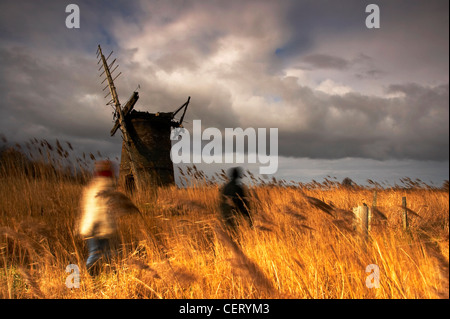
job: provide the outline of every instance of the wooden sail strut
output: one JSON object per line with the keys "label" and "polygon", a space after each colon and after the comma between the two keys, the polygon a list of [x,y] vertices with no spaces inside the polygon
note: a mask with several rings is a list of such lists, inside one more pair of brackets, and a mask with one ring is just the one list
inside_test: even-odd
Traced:
{"label": "wooden sail strut", "polygon": [[[107,78],[111,96],[114,103],[115,109],[118,115],[118,126],[122,132],[122,133],[127,154],[129,156],[131,169],[135,182],[136,188],[139,192],[141,186],[139,173],[136,166],[132,153],[130,149],[131,142],[131,138],[128,132],[126,127],[124,110],[122,110],[117,93],[114,83],[114,80],[111,75],[110,68],[107,63],[107,60],[103,54],[100,45],[98,47],[98,52],[100,56],[103,63],[104,72]],[[137,100],[137,97],[132,105],[127,103],[128,108],[127,113],[130,111],[134,104]],[[113,136],[117,127],[114,131],[111,132]],[[110,65],[114,64],[115,60]]]}

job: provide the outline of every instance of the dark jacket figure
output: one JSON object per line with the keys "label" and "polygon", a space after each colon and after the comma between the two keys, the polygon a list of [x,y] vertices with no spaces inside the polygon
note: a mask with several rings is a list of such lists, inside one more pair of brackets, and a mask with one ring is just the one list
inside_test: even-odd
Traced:
{"label": "dark jacket figure", "polygon": [[227,228],[233,232],[236,232],[242,218],[242,217],[246,220],[250,227],[253,227],[253,222],[249,210],[249,203],[247,197],[247,193],[244,187],[240,182],[242,175],[242,169],[239,167],[229,169],[228,173],[231,180],[221,189],[220,208],[222,220]]}

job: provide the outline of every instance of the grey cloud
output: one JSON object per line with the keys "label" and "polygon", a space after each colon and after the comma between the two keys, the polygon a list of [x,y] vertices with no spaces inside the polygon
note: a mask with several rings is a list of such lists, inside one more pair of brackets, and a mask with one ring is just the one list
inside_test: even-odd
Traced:
{"label": "grey cloud", "polygon": [[388,73],[379,68],[375,59],[368,55],[363,53],[359,53],[356,57],[352,59],[350,63],[353,68],[357,73],[355,73],[355,77],[360,80],[371,79],[379,79]]}
{"label": "grey cloud", "polygon": [[[0,49],[0,57],[3,62],[0,66],[0,88],[3,98],[0,110],[2,121],[2,131],[10,136],[14,136],[19,142],[32,137],[40,138],[65,135],[74,139],[80,138],[95,139],[107,135],[107,127],[111,125],[109,120],[103,113],[106,107],[99,96],[100,88],[100,83],[95,72],[91,73],[92,66],[96,66],[95,58],[92,60],[83,55],[76,54],[70,55],[70,59],[63,63],[59,62],[57,57],[46,57],[36,52],[29,52],[23,47],[14,47],[7,49]],[[89,96],[93,100],[84,99]]]}
{"label": "grey cloud", "polygon": [[285,132],[280,125],[280,154],[287,156],[318,158],[331,158],[354,157],[382,159],[403,159],[408,158],[420,160],[430,159],[439,160],[448,160],[449,156],[448,89],[448,84],[434,87],[423,87],[416,84],[390,85],[390,91],[401,91],[406,93],[406,97],[392,98],[371,97],[352,93],[341,96],[331,96],[314,94],[309,97],[311,108],[319,107],[319,110],[312,111],[308,114],[301,114],[301,116],[310,116],[308,128],[294,132]]}
{"label": "grey cloud", "polygon": [[359,79],[378,79],[387,73],[383,71],[375,69],[370,69],[359,73],[354,74],[356,75],[354,76]]}
{"label": "grey cloud", "polygon": [[180,52],[175,52],[167,54],[157,60],[156,62],[159,67],[165,71],[169,73],[179,69],[186,68],[191,71],[195,70],[200,62],[196,57],[195,53],[191,52],[187,52],[179,51]]}
{"label": "grey cloud", "polygon": [[307,71],[320,71],[324,70],[340,72],[355,72],[354,75],[358,80],[375,79],[379,79],[388,73],[383,71],[376,65],[376,61],[371,57],[365,54],[361,53],[358,54],[353,58],[346,59],[341,57],[328,54],[318,53],[310,54],[300,58],[300,63],[296,68]]}
{"label": "grey cloud", "polygon": [[[22,15],[15,13],[5,22],[0,23],[8,30],[17,27],[21,42],[12,36],[4,37],[5,41],[0,47],[0,92],[2,99],[0,112],[3,134],[27,139],[30,134],[55,137],[60,135],[85,147],[104,147],[110,152],[120,152],[120,137],[109,138],[112,117],[102,93],[95,57],[95,45],[100,42],[105,50],[114,50],[124,75],[116,81],[122,103],[140,83],[140,98],[135,109],[153,112],[174,110],[191,95],[191,104],[186,116],[188,130],[194,119],[201,119],[203,127],[258,127],[262,125],[279,128],[279,151],[282,156],[330,159],[350,157],[385,159],[421,159],[448,160],[448,83],[440,86],[428,86],[421,84],[391,84],[373,81],[374,85],[387,85],[385,93],[402,93],[405,97],[389,98],[350,93],[342,96],[323,93],[298,83],[298,77],[282,77],[284,62],[274,53],[278,45],[288,40],[278,38],[290,26],[284,19],[290,2],[283,2],[281,8],[272,1],[194,2],[148,2],[136,3],[130,18],[118,13],[127,5],[121,2],[104,17],[100,15],[103,3],[90,7],[85,1],[81,33],[69,33],[63,26],[54,32],[54,38],[48,39],[49,31],[65,14],[50,14],[59,8],[55,1],[50,12],[39,11],[39,16],[49,20],[30,34],[31,25],[16,23]],[[308,41],[308,51],[302,61],[311,69],[330,70],[338,74],[359,72],[360,76],[370,80],[379,79],[383,74],[374,57],[351,51],[346,57],[314,51],[314,41]],[[230,35],[250,44],[229,67],[214,67],[207,73],[199,74],[202,65],[212,56],[228,45],[224,40]],[[327,7],[321,19],[333,27],[342,23],[340,19],[329,20],[334,4]],[[261,99],[261,108],[249,109],[249,100],[253,96]],[[163,76],[181,73],[179,82],[163,82]],[[167,43],[156,48],[153,39],[159,36],[167,39]],[[306,26],[301,32],[307,39],[315,37]],[[304,24],[291,22],[294,26],[315,24],[311,16]],[[134,38],[147,41],[128,44],[127,40]],[[353,17],[346,30],[357,23],[357,18]],[[276,102],[267,102],[266,96],[275,97]],[[316,13],[320,9],[311,2],[305,7],[314,6]],[[144,52],[142,60],[134,58]],[[268,112],[275,110],[272,119]],[[300,61],[296,55],[294,66]]]}
{"label": "grey cloud", "polygon": [[[403,97],[388,98],[349,93],[342,96],[330,95],[300,86],[295,82],[278,83],[272,79],[270,85],[274,94],[281,97],[279,108],[281,120],[269,120],[266,127],[277,127],[279,131],[279,154],[283,156],[302,157],[321,159],[334,159],[350,157],[369,158],[380,160],[395,159],[408,159],[445,161],[449,159],[448,84],[434,87],[424,87],[416,84],[390,85],[389,92],[402,90],[408,93]],[[230,107],[233,103],[231,95],[224,88],[221,95],[215,96],[207,92],[194,92],[189,117],[193,119],[201,119],[204,128],[212,126],[221,129],[228,127],[261,127],[259,120],[264,114],[244,114]],[[288,105],[297,107],[295,118],[282,114]],[[293,127],[290,123],[294,122],[297,117],[299,125]],[[246,108],[245,102],[242,102],[242,111]]]}
{"label": "grey cloud", "polygon": [[307,64],[310,68],[317,69],[336,69],[341,70],[345,69],[349,66],[349,62],[345,59],[338,57],[330,55],[317,53],[317,54],[308,55],[302,58],[302,61]]}

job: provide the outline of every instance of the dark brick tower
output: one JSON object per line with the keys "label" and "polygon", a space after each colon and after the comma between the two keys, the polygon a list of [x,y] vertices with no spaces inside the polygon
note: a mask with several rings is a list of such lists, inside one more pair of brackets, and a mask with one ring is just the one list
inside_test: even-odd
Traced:
{"label": "dark brick tower", "polygon": [[[144,184],[148,184],[161,186],[174,184],[174,173],[173,164],[170,157],[171,142],[170,138],[171,128],[175,123],[172,121],[173,117],[173,113],[157,113],[139,112],[133,110],[126,118],[126,124],[132,141],[129,149],[136,164],[137,173],[139,174]],[[128,190],[134,190],[134,177],[125,145],[125,141],[123,141],[122,148],[122,152],[119,175],[119,183]]]}

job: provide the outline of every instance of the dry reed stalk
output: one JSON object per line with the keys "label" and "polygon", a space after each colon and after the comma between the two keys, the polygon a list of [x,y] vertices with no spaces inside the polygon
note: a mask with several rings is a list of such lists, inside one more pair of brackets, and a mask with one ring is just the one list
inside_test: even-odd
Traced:
{"label": "dry reed stalk", "polygon": [[187,200],[179,198],[179,199],[176,200],[176,204],[179,205],[180,205],[186,209],[195,210],[205,213],[209,212],[206,207],[201,201],[197,200]]}
{"label": "dry reed stalk", "polygon": [[331,213],[335,210],[331,206],[316,198],[304,195],[305,199],[313,206],[319,209],[329,215],[333,217],[335,216]]}
{"label": "dry reed stalk", "polygon": [[439,270],[440,274],[443,279],[443,283],[444,289],[438,290],[437,293],[440,298],[447,299],[449,298],[449,261],[447,255],[447,259],[442,252],[440,247],[435,240],[433,240],[427,233],[423,232],[419,235],[419,239],[422,240],[424,247],[430,256],[436,261],[439,266]]}
{"label": "dry reed stalk", "polygon": [[49,240],[53,241],[58,242],[58,238],[53,234],[53,232],[48,225],[47,225],[43,222],[38,222],[31,220],[27,220],[19,223],[19,227],[24,230],[38,235]]}
{"label": "dry reed stalk", "polygon": [[303,270],[304,270],[306,269],[304,264],[299,260],[296,258],[294,257],[292,258],[297,265]]}
{"label": "dry reed stalk", "polygon": [[254,283],[262,290],[270,295],[275,297],[279,295],[278,291],[274,288],[271,282],[256,263],[246,256],[233,239],[223,230],[219,226],[215,229],[219,239],[234,253],[235,259],[231,260],[234,266],[237,268],[245,270],[248,275],[252,278]]}
{"label": "dry reed stalk", "polygon": [[157,293],[154,289],[149,286],[141,280],[137,278],[133,277],[130,277],[134,280],[147,289],[158,297],[158,299],[165,299],[160,295],[162,294]]}
{"label": "dry reed stalk", "polygon": [[[284,291],[297,291],[298,297],[336,296],[336,281],[328,281],[333,265],[345,272],[355,273],[364,267],[369,263],[377,263],[385,277],[375,298],[413,298],[434,296],[434,287],[439,290],[446,288],[442,280],[448,277],[448,192],[408,189],[408,202],[417,208],[426,203],[427,210],[423,211],[409,212],[411,216],[420,213],[421,217],[419,227],[412,229],[412,236],[407,238],[398,235],[396,220],[397,205],[406,190],[396,187],[385,191],[379,189],[379,207],[386,207],[386,211],[374,213],[375,219],[389,221],[383,232],[373,231],[373,241],[366,247],[360,247],[351,229],[344,232],[353,213],[336,207],[330,200],[342,207],[351,207],[372,197],[372,190],[361,188],[349,190],[330,189],[330,184],[325,185],[310,183],[293,189],[270,185],[254,186],[251,202],[255,208],[255,218],[259,223],[255,228],[262,231],[273,230],[274,234],[250,233],[245,229],[240,234],[244,240],[257,235],[258,249],[271,246],[282,230],[279,225],[291,225],[297,212],[312,221],[312,225],[319,231],[308,238],[309,244],[317,244],[314,249],[302,251],[301,257],[290,263],[298,272],[306,265],[309,271],[312,264],[303,261],[316,261],[317,274],[302,272],[294,280],[282,282],[286,276],[293,276],[288,269],[278,266],[274,268]],[[10,174],[11,178],[0,179],[0,185],[3,195],[0,205],[0,234],[6,235],[20,250],[27,249],[41,256],[64,237],[46,227],[46,223],[58,229],[69,228],[76,217],[70,199],[79,196],[79,188],[66,189],[62,182],[53,178],[55,171],[44,162],[45,153],[52,148],[42,141],[42,149],[37,149],[39,142],[31,141],[35,154],[43,154],[40,164],[34,162],[39,178],[31,179],[23,173],[12,176],[8,169],[20,172],[20,167],[13,162],[5,163],[8,168],[2,167],[2,174]],[[183,246],[183,254],[177,254],[177,267],[169,268],[169,261],[164,260],[164,267],[160,269],[152,263],[133,266],[143,271],[142,276],[150,278],[153,274],[164,275],[160,282],[165,292],[155,293],[148,283],[142,284],[152,297],[164,296],[172,290],[177,298],[178,284],[192,286],[189,294],[207,296],[207,291],[201,291],[211,283],[199,285],[196,278],[183,267],[191,265],[194,261],[226,260],[223,254],[229,249],[215,249],[211,254],[205,245],[203,229],[197,222],[189,226],[181,239],[178,225],[183,222],[170,215],[165,205],[171,203],[188,214],[186,218],[193,221],[216,219],[214,205],[219,187],[195,188],[173,189],[162,192],[162,198],[145,213],[152,212],[144,218],[150,222],[159,213],[166,218],[154,220],[157,226],[149,228],[143,223],[137,223],[137,234],[122,228],[122,241],[128,244],[136,240],[137,236],[156,237],[159,245],[169,243],[173,252]],[[242,247],[231,245],[232,265],[253,280],[257,298],[276,291],[276,281],[266,275],[256,263],[244,254]],[[298,242],[307,236],[295,236],[295,231],[283,233],[283,241],[276,242],[280,245],[263,256],[275,262],[282,254],[297,255],[298,248],[308,243]],[[63,262],[72,254],[71,249],[81,244],[71,236],[73,242],[63,240],[57,250],[51,249],[56,258],[51,261],[45,260],[44,268],[55,261]],[[345,278],[345,297],[364,298],[368,296],[361,279]],[[214,267],[201,269],[202,281],[229,276],[225,272],[226,267],[217,267],[216,262]],[[24,198],[8,195],[30,184],[41,187],[39,194],[51,200],[35,203],[38,196],[32,194],[33,189],[26,188]],[[242,296],[245,288],[240,280],[234,280],[228,296]],[[49,291],[54,279],[48,271],[39,281],[42,291]],[[87,290],[75,296],[84,298],[102,296],[99,290]],[[428,232],[432,244],[419,243],[420,232]],[[50,156],[65,155],[62,143],[57,144]],[[45,214],[33,216],[33,220],[21,222],[30,212],[38,212],[41,206]],[[120,299],[132,296],[125,287],[117,288]],[[130,278],[127,268],[118,268],[119,278]],[[28,257],[18,255],[18,262],[25,270]],[[104,284],[111,287],[116,285],[113,278],[105,277]],[[136,207],[143,207],[148,199],[138,197]],[[440,255],[430,247],[438,242],[438,246],[443,242]],[[201,179],[202,174],[192,167],[190,175]],[[413,262],[418,266],[407,269],[398,265]],[[335,218],[322,218],[321,213],[315,214],[316,208]],[[288,212],[278,214],[278,207],[283,207],[287,202]],[[405,243],[409,246],[405,250],[409,257],[397,247]],[[80,168],[91,164],[77,159]],[[64,202],[55,195],[64,192]],[[4,297],[8,295],[6,288],[0,287]],[[407,287],[403,281],[406,277],[409,281]],[[438,266],[443,272],[441,276],[437,271]],[[55,212],[65,212],[62,217]],[[58,166],[58,160],[50,162]],[[34,296],[40,296],[37,288]],[[79,170],[85,175],[87,169]],[[296,290],[299,283],[303,289]],[[305,191],[309,196],[303,197]]]}
{"label": "dry reed stalk", "polygon": [[307,217],[295,211],[290,207],[285,207],[285,208],[282,212],[291,216],[299,220],[299,221],[303,221],[307,220]]}
{"label": "dry reed stalk", "polygon": [[45,299],[45,295],[42,292],[38,284],[30,274],[27,269],[22,266],[20,266],[16,268],[18,271],[26,282],[27,282],[31,289],[29,290],[33,293],[32,294],[41,299]]}
{"label": "dry reed stalk", "polygon": [[[300,280],[300,282],[302,290],[306,291],[306,293],[309,299],[313,299],[314,298],[312,294],[309,290],[308,286],[304,280],[302,274],[301,276],[300,274],[295,277]],[[303,270],[301,271],[306,271],[306,268],[304,264],[300,260],[296,258],[292,258],[295,263]],[[299,256],[298,256],[299,258],[301,257]]]}
{"label": "dry reed stalk", "polygon": [[263,231],[272,232],[274,231],[270,228],[263,225],[258,225],[256,226],[255,227],[255,228],[260,230]]}
{"label": "dry reed stalk", "polygon": [[343,220],[340,219],[336,220],[331,220],[332,224],[341,230],[345,231],[349,233],[356,233],[354,229],[350,226],[348,221],[347,220]]}
{"label": "dry reed stalk", "polygon": [[160,279],[161,279],[160,275],[158,274],[156,270],[152,269],[149,265],[139,260],[135,259],[131,259],[128,263],[130,265],[139,270],[143,270],[147,271],[151,273],[153,278]]}
{"label": "dry reed stalk", "polygon": [[22,233],[17,232],[9,228],[10,227],[2,226],[4,227],[0,227],[0,233],[1,235],[5,235],[11,238],[16,240],[19,243],[31,253],[35,254],[37,256],[43,256],[46,258],[54,258],[54,256],[49,252],[41,245],[37,243],[30,237]]}
{"label": "dry reed stalk", "polygon": [[386,221],[388,220],[387,216],[376,207],[372,207],[373,217],[376,217],[380,219],[381,220]]}
{"label": "dry reed stalk", "polygon": [[334,211],[336,215],[336,217],[340,217],[344,219],[345,220],[353,220],[355,217],[354,213],[351,211],[346,210],[337,208],[334,208]]}
{"label": "dry reed stalk", "polygon": [[260,212],[254,214],[254,217],[258,219],[261,219],[262,222],[269,225],[276,227],[277,226],[267,215],[264,211],[260,211]]}
{"label": "dry reed stalk", "polygon": [[73,150],[72,144],[70,142],[66,141],[66,143],[70,149],[71,150]]}
{"label": "dry reed stalk", "polygon": [[198,276],[184,267],[177,267],[171,266],[173,278],[181,284],[188,286],[198,281]]}
{"label": "dry reed stalk", "polygon": [[302,228],[306,229],[310,231],[315,231],[317,230],[309,226],[302,224],[295,224],[296,226]]}
{"label": "dry reed stalk", "polygon": [[162,233],[160,227],[156,226],[154,226],[150,228],[150,226],[142,215],[139,215],[143,218],[145,229],[141,228],[141,232],[152,242],[158,253],[162,254],[163,258],[167,259],[168,260],[171,256],[170,257],[171,252],[168,246],[168,243],[166,238],[167,234]]}
{"label": "dry reed stalk", "polygon": [[400,205],[396,206],[399,207],[407,211],[407,213],[420,218],[422,219],[422,218],[419,214],[407,207],[404,207]]}

